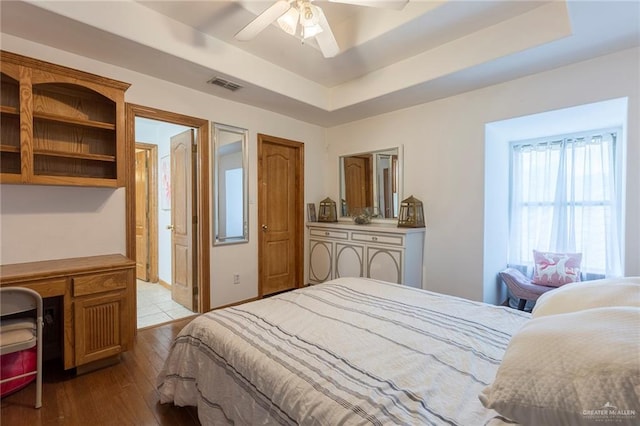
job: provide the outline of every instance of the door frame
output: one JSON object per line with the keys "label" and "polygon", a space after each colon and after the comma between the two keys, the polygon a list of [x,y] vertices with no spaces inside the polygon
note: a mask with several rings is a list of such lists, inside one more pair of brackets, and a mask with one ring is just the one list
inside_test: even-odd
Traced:
{"label": "door frame", "polygon": [[[153,108],[134,104],[125,103],[126,127],[125,151],[126,245],[126,255],[131,259],[135,258],[135,118],[139,117],[162,121],[198,129],[196,138],[197,148],[197,168],[196,182],[197,206],[196,211],[197,225],[196,236],[197,252],[196,256],[197,268],[196,276],[198,289],[196,312],[201,313],[210,311],[210,235],[209,196],[210,190],[209,167],[210,125],[208,120],[197,118]],[[134,314],[137,303],[135,295],[132,304]],[[132,321],[136,321],[136,315],[131,314]]]}
{"label": "door frame", "polygon": [[157,180],[158,168],[158,149],[157,145],[143,142],[135,142],[135,150],[145,150],[148,162],[148,174],[149,198],[149,234],[148,238],[149,262],[149,266],[148,277],[150,282],[157,282],[159,278],[158,275],[158,236],[157,232],[150,232],[153,229],[157,229],[158,225],[158,184]]}
{"label": "door frame", "polygon": [[[263,172],[262,168],[263,152],[263,143],[267,143],[286,146],[297,150],[296,167],[296,178],[297,182],[295,195],[296,199],[296,213],[295,249],[295,253],[297,260],[294,273],[295,273],[297,283],[296,288],[304,286],[304,221],[305,217],[304,210],[304,143],[277,137],[258,133],[257,136],[257,149],[258,159],[257,163],[258,193],[258,226],[266,221],[266,209],[261,200],[261,189],[263,182]],[[267,258],[264,254],[264,233],[259,231],[258,234],[258,298],[264,298],[262,281],[263,271],[263,259]]]}

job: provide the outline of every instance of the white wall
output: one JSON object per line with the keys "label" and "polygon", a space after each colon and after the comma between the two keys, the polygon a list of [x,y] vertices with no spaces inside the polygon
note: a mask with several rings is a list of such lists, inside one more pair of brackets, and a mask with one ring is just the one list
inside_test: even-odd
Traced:
{"label": "white wall", "polygon": [[124,236],[125,226],[124,189],[67,187],[29,185],[0,185],[0,263],[5,264],[83,256],[89,256],[114,253],[125,253],[126,247]]}
{"label": "white wall", "polygon": [[[257,293],[257,174],[257,132],[299,141],[305,143],[305,194],[309,202],[317,202],[324,194],[322,190],[325,174],[324,161],[327,157],[325,146],[325,132],[323,128],[260,109],[222,99],[125,69],[38,44],[6,34],[1,34],[1,45],[3,49],[66,66],[131,83],[124,99],[128,102],[210,120],[249,129],[249,192],[250,200],[249,243],[229,246],[211,247],[211,306],[214,307],[256,297]],[[42,259],[120,252],[125,252],[124,220],[124,191],[120,189],[106,194],[101,190],[86,189],[91,193],[103,194],[100,202],[93,200],[86,206],[82,198],[85,190],[77,188],[61,188],[55,192],[55,198],[48,196],[50,188],[28,188],[21,186],[7,189],[8,185],[2,185],[0,218],[2,223],[2,263],[20,262]],[[233,285],[233,276],[240,269],[241,283]],[[20,214],[12,205],[23,206],[28,214]],[[46,233],[33,231],[35,220],[39,229],[51,231]],[[76,207],[71,214],[66,207],[72,204]],[[88,226],[92,228],[91,233],[83,232]],[[72,230],[74,234],[67,236],[64,232]],[[83,228],[76,229],[78,222]],[[65,246],[60,249],[61,240]]]}
{"label": "white wall", "polygon": [[[132,83],[126,94],[126,101],[249,129],[250,243],[211,248],[211,302],[212,308],[257,296],[257,221],[256,136],[258,132],[305,142],[305,202],[317,202],[327,196],[338,199],[338,155],[404,145],[404,195],[412,194],[424,202],[428,226],[425,244],[424,288],[478,300],[483,300],[484,204],[485,123],[614,98],[628,97],[627,177],[625,271],[626,275],[640,275],[640,121],[640,49],[633,49],[494,86],[360,121],[326,129],[256,108],[218,98],[124,69],[2,34],[2,48],[15,52]],[[94,200],[85,206],[80,188],[19,188],[3,185],[1,193],[2,263],[81,255],[124,251],[124,190],[92,190],[101,201]],[[240,285],[233,285],[233,273],[241,273]],[[77,205],[73,212],[66,210],[69,204]]]}
{"label": "white wall", "polygon": [[499,271],[484,271],[484,256],[502,247],[485,247],[484,221],[485,185],[485,123],[616,98],[628,97],[627,172],[625,275],[640,275],[640,146],[640,49],[632,49],[580,63],[387,114],[331,128],[327,131],[328,153],[326,192],[335,199],[338,193],[337,157],[342,154],[404,145],[404,196],[412,194],[424,202],[427,223],[423,288],[483,301],[485,276],[491,276]]}

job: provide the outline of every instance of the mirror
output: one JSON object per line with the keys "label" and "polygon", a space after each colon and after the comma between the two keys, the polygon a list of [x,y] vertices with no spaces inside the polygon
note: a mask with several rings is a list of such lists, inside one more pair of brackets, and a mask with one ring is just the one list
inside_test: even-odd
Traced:
{"label": "mirror", "polygon": [[248,242],[248,146],[248,130],[223,124],[213,123],[213,175],[214,202],[213,217],[214,245],[241,243]]}
{"label": "mirror", "polygon": [[340,156],[339,160],[340,180],[340,215],[344,217],[353,217],[362,213],[363,209],[369,210],[373,218],[388,219],[397,219],[401,192],[402,175],[401,148],[397,147],[387,149]]}

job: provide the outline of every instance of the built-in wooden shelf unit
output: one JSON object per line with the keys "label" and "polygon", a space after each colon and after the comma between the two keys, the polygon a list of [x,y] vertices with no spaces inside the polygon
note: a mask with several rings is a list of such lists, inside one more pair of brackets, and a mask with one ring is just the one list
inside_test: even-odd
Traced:
{"label": "built-in wooden shelf unit", "polygon": [[111,187],[124,186],[124,94],[129,84],[7,52],[1,50],[0,97],[0,183],[11,183]]}

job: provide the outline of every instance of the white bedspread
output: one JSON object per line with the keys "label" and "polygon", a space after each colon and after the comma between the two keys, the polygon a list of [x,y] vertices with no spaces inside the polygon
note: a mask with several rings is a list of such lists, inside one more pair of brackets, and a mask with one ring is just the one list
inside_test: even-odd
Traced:
{"label": "white bedspread", "polygon": [[478,398],[480,391],[492,381],[511,336],[530,318],[529,314],[502,307],[493,306],[369,279],[344,278],[283,294],[266,299],[201,315],[184,328],[175,341],[158,381],[161,402],[197,406],[202,425],[234,424],[239,425],[294,424],[334,426],[341,424],[477,425],[502,423],[496,413],[483,407]]}

